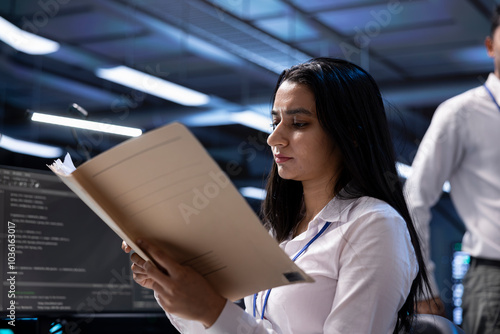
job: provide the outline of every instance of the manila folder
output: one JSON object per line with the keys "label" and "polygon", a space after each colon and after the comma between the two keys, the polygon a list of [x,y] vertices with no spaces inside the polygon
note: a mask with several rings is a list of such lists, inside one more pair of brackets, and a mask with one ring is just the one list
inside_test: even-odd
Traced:
{"label": "manila folder", "polygon": [[141,238],[158,247],[181,264],[188,265],[204,276],[221,295],[233,301],[263,290],[292,283],[313,281],[284,252],[263,226],[257,216],[226,175],[189,130],[181,123],[172,123],[146,133],[139,137],[130,139],[91,159],[71,172],[65,172],[58,168],[62,164],[59,159],[49,166],[87,205],[143,258],[153,260],[137,246],[136,241]]}

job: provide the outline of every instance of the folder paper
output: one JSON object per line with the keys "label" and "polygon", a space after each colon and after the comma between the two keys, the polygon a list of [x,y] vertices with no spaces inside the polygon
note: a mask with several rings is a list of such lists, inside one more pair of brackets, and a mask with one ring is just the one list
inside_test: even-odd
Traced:
{"label": "folder paper", "polygon": [[62,163],[59,159],[48,167],[97,214],[116,234],[124,240],[143,258],[153,260],[136,245],[135,241],[143,239],[160,248],[180,263],[190,266],[206,278],[221,295],[233,301],[269,288],[299,282],[313,282],[312,278],[303,272],[284,252],[263,226],[257,216],[226,175],[189,130],[181,123],[172,123],[126,141],[84,163],[75,169],[68,154]]}

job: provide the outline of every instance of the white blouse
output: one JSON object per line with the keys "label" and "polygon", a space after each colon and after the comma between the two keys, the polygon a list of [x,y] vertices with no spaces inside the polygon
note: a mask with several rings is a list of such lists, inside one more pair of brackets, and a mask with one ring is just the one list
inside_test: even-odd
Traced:
{"label": "white blouse", "polygon": [[319,231],[328,222],[332,223],[326,230],[296,261],[297,265],[315,279],[315,283],[300,283],[279,287],[272,289],[266,308],[264,320],[260,319],[261,312],[266,291],[259,293],[256,302],[257,320],[253,316],[253,295],[245,298],[246,311],[228,301],[218,320],[207,330],[198,322],[185,320],[166,314],[181,333],[295,333],[332,333],[392,333],[396,325],[397,313],[404,303],[418,270],[416,257],[405,222],[399,214],[385,202],[369,197],[345,200],[333,198],[309,224],[307,231],[290,240],[281,243],[280,247],[291,257],[301,250]]}

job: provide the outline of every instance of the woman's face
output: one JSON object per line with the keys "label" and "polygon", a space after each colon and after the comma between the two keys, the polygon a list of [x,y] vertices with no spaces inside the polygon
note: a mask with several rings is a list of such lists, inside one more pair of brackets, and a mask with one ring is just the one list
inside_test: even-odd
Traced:
{"label": "woman's face", "polygon": [[318,121],[314,95],[306,85],[286,81],[281,84],[276,94],[272,112],[274,130],[268,138],[267,142],[271,146],[280,177],[284,179],[288,179],[305,182],[323,182],[328,185],[339,173],[342,160],[340,150],[334,144],[320,125]]}

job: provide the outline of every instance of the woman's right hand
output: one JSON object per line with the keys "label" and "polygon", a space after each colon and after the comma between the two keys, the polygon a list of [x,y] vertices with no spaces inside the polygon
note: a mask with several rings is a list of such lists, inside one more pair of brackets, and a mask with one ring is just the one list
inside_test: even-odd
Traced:
{"label": "woman's right hand", "polygon": [[[153,289],[153,283],[154,283],[148,275],[146,275],[142,267],[147,262],[143,258],[136,253],[132,253],[131,258],[132,264],[131,268],[133,276],[134,281],[140,285],[144,287],[149,289]],[[122,241],[121,249],[126,253],[130,253],[134,250],[124,241]]]}
{"label": "woman's right hand", "polygon": [[[186,319],[200,321],[205,327],[209,327],[216,321],[223,309],[226,303],[226,299],[217,292],[214,289],[205,278],[189,266],[182,265],[171,258],[161,250],[146,242],[138,240],[137,245],[157,262],[157,266],[150,261],[146,261],[136,253],[131,254],[133,280],[143,287],[155,290],[155,297],[162,308],[167,312]],[[132,250],[126,242],[122,242],[122,249],[128,253]]]}

